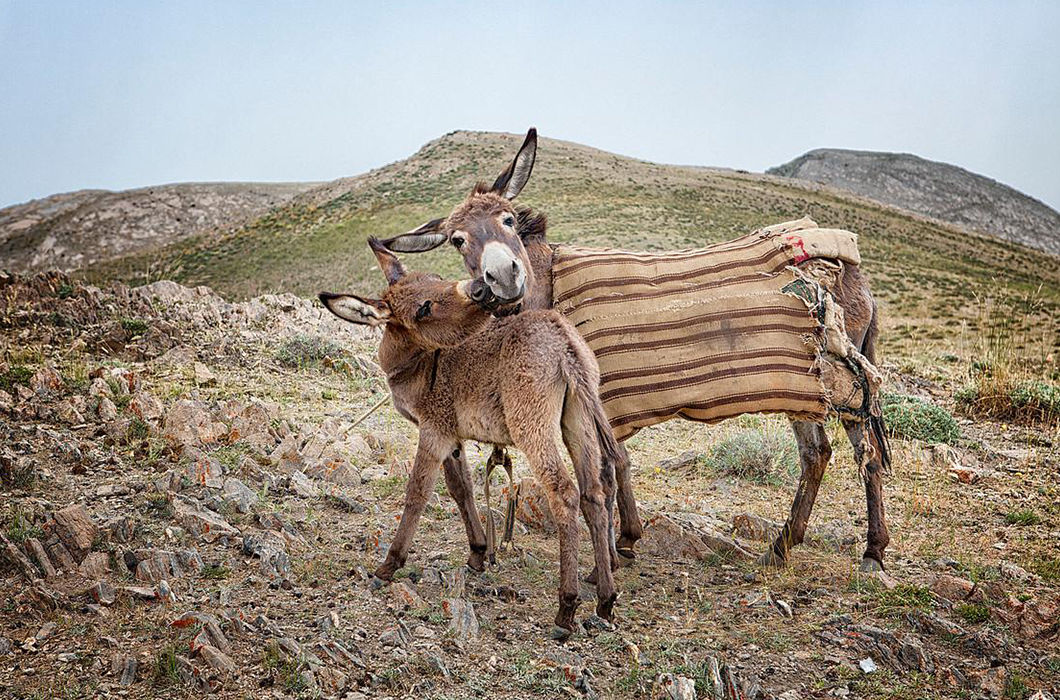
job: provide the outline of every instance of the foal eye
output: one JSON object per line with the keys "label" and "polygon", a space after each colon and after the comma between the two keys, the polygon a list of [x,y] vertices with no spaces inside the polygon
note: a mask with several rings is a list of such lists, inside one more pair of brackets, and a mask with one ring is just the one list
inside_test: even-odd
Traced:
{"label": "foal eye", "polygon": [[422,304],[418,309],[415,315],[415,321],[421,321],[430,316],[431,312],[432,302],[428,300],[422,303]]}

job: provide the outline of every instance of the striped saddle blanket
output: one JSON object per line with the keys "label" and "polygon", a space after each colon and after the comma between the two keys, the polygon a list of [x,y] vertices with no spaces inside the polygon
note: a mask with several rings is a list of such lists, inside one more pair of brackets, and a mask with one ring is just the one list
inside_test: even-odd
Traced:
{"label": "striped saddle blanket", "polygon": [[809,218],[764,228],[737,239],[696,250],[649,253],[559,245],[555,247],[552,270],[554,306],[574,324],[597,356],[601,374],[601,398],[617,439],[625,439],[641,428],[678,416],[709,423],[749,412],[783,412],[801,419],[822,420],[832,408],[846,404],[859,409],[870,399],[864,374],[875,375],[875,368],[850,362],[850,347],[842,327],[842,311],[831,299],[826,280],[793,267],[811,259],[821,259],[835,274],[843,263],[860,263],[856,236],[848,231],[820,228]]}

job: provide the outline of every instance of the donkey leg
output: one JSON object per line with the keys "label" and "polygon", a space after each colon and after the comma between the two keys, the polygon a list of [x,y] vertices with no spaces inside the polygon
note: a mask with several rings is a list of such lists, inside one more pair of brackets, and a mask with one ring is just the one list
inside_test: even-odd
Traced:
{"label": "donkey leg", "polygon": [[[867,536],[867,546],[860,567],[863,572],[883,571],[884,550],[889,543],[889,532],[886,524],[882,485],[883,467],[880,457],[881,451],[879,446],[871,445],[874,449],[864,468],[864,479],[867,504],[868,529]],[[872,440],[864,422],[843,421],[844,427],[854,449],[856,463],[861,464],[866,450],[866,442]]]}
{"label": "donkey leg", "polygon": [[464,524],[468,539],[470,551],[467,566],[474,571],[484,571],[484,559],[487,548],[486,536],[479,518],[475,504],[473,486],[464,451],[460,446],[443,463],[446,485],[457,506]]}
{"label": "donkey leg", "polygon": [[617,502],[620,520],[620,536],[616,544],[618,553],[627,558],[631,559],[635,557],[634,545],[642,536],[643,532],[631,483],[631,468],[629,455],[624,443],[619,443],[619,463],[615,465],[615,476],[617,483]]}
{"label": "donkey leg", "polygon": [[377,577],[384,580],[392,580],[394,572],[405,564],[413,535],[428,499],[436,477],[439,465],[454,445],[453,442],[438,450],[444,442],[425,435],[422,429],[412,472],[407,483],[405,502],[400,522],[383,564],[374,572]]}
{"label": "donkey leg", "polygon": [[764,566],[783,566],[786,562],[789,550],[803,541],[808,521],[824,472],[832,453],[830,444],[823,424],[801,421],[792,421],[791,423],[799,449],[801,468],[800,482],[787,520],[781,532],[769,550],[759,558],[758,563]]}

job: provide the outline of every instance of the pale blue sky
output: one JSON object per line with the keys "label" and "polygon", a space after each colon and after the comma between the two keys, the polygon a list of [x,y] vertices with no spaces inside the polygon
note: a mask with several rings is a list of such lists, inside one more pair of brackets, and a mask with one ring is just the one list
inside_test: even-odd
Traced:
{"label": "pale blue sky", "polygon": [[325,180],[350,175],[405,157],[432,138],[457,128],[520,132],[535,124],[543,134],[655,161],[763,170],[819,146],[910,152],[967,167],[1060,207],[1060,2],[601,3],[219,2],[57,2],[0,0],[0,206],[78,188],[125,188],[176,181]]}

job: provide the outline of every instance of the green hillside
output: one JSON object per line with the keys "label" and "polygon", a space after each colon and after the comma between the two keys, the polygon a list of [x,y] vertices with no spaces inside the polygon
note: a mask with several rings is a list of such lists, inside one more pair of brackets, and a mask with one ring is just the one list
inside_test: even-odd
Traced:
{"label": "green hillside", "polygon": [[[1034,354],[1056,350],[1056,320],[1060,306],[1060,261],[1046,254],[993,238],[973,235],[833,190],[781,178],[723,170],[653,164],[566,142],[542,139],[533,176],[520,201],[548,212],[552,240],[641,249],[694,247],[740,235],[762,225],[809,214],[823,226],[847,228],[860,234],[864,265],[884,312],[884,348],[908,354],[954,348],[973,342],[983,313],[997,306],[1021,321],[1020,341],[1035,345]],[[458,131],[431,142],[409,158],[357,177],[335,181],[311,190],[232,234],[198,236],[153,252],[135,255],[91,269],[84,273],[94,282],[113,277],[134,282],[171,277],[186,284],[207,284],[232,299],[281,290],[308,297],[325,288],[373,292],[382,282],[364,243],[368,235],[390,236],[448,212],[478,179],[491,179],[517,150],[522,136]],[[458,276],[462,271],[459,257],[448,247],[410,260],[410,265]]]}

